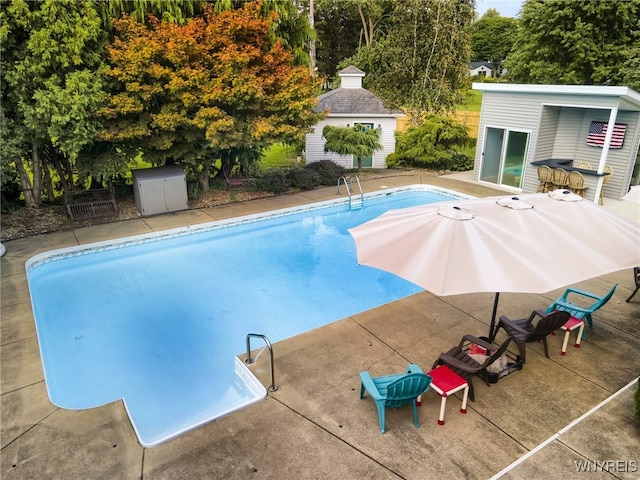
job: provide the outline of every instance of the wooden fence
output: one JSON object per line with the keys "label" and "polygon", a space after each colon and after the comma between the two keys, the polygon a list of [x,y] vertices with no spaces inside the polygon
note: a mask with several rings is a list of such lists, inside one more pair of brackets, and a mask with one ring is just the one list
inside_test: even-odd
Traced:
{"label": "wooden fence", "polygon": [[[451,115],[456,121],[466,127],[470,137],[477,138],[478,129],[480,118],[480,112],[458,111]],[[410,124],[410,120],[408,116],[404,117],[398,118],[397,123],[397,131],[406,132]]]}

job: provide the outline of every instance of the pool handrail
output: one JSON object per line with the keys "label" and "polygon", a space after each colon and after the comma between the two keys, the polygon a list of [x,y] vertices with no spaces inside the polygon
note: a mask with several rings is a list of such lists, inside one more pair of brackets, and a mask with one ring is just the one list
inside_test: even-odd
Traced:
{"label": "pool handrail", "polygon": [[[364,194],[361,186],[360,181],[357,175],[354,175],[349,178],[348,184],[345,176],[338,177],[337,186],[337,194],[340,194],[340,186],[341,180],[344,184],[347,192],[349,203],[349,208],[350,210],[355,206],[362,208],[364,203]],[[360,194],[360,202],[354,205],[352,200],[352,196],[353,182],[354,178],[355,178]]]}
{"label": "pool handrail", "polygon": [[266,336],[267,335],[253,333],[249,333],[246,337],[246,343],[247,357],[245,360],[245,364],[252,364],[255,360],[251,358],[250,339],[251,337],[255,337],[262,338],[265,342],[270,354],[270,374],[271,384],[268,388],[269,392],[274,392],[278,390],[278,386],[275,385],[274,376],[274,361],[272,344]]}

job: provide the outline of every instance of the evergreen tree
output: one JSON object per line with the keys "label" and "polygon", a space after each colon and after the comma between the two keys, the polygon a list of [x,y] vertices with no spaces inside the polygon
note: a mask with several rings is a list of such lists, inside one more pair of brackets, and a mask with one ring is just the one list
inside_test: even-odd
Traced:
{"label": "evergreen tree", "polygon": [[327,125],[323,128],[323,136],[326,141],[324,148],[325,152],[334,152],[343,155],[351,155],[357,158],[358,171],[362,171],[362,158],[373,155],[374,152],[383,148],[380,142],[380,131],[376,129],[365,128],[358,124],[351,127],[343,127]]}
{"label": "evergreen tree", "polygon": [[621,85],[624,81],[624,66],[633,45],[637,45],[640,34],[640,0],[612,1],[590,0],[575,1],[571,0],[527,0],[523,5],[514,47],[505,62],[509,80],[518,83],[606,85]]}
{"label": "evergreen tree", "polygon": [[501,17],[495,9],[489,9],[482,17],[471,26],[471,37],[472,61],[482,61],[491,63],[492,67],[492,75],[495,79],[500,75],[502,64],[513,46],[517,20],[512,18]]}
{"label": "evergreen tree", "polygon": [[56,167],[64,189],[73,189],[73,164],[82,149],[93,141],[99,126],[92,113],[104,102],[102,74],[102,54],[106,40],[99,16],[92,2],[83,0],[46,0],[36,1],[14,0],[8,4],[4,4],[1,12],[0,47],[1,66],[3,74],[1,87],[2,111],[0,127],[3,170],[9,170],[8,162],[17,170],[26,205],[35,209],[39,206],[44,185],[49,197],[54,196],[48,166]]}

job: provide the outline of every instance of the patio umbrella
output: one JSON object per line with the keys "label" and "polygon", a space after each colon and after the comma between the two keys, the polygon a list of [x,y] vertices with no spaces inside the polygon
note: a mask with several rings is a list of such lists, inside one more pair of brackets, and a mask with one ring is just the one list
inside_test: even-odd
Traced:
{"label": "patio umbrella", "polygon": [[356,243],[358,263],[387,271],[412,282],[438,296],[483,292],[496,292],[489,333],[493,339],[499,292],[542,293],[608,273],[640,265],[640,224],[617,216],[597,205],[565,190],[557,190],[551,193],[450,201],[391,211],[349,230]]}
{"label": "patio umbrella", "polygon": [[626,195],[621,198],[624,200],[629,201],[637,203],[640,203],[640,185],[635,185],[637,186],[632,186],[629,191]]}

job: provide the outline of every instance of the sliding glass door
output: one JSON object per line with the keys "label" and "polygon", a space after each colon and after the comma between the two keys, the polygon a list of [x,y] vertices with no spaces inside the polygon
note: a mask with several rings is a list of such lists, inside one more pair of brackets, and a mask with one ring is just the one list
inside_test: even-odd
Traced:
{"label": "sliding glass door", "polygon": [[500,128],[487,127],[484,140],[484,146],[482,154],[482,162],[480,170],[480,180],[500,185],[521,188],[524,168],[530,133]]}

